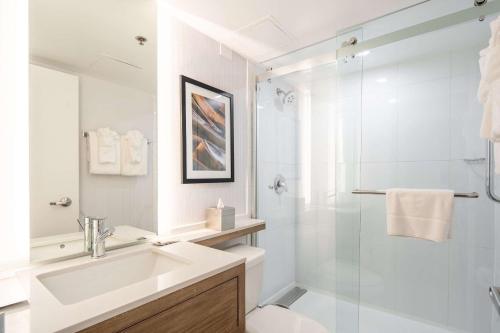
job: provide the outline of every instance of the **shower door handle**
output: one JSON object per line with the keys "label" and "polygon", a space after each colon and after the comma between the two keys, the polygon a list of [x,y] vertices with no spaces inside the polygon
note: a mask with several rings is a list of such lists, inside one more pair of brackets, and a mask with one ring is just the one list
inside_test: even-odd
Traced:
{"label": "shower door handle", "polygon": [[487,143],[487,158],[486,175],[485,180],[486,194],[491,200],[495,202],[500,203],[500,197],[495,192],[495,169],[494,162],[495,164],[494,155],[494,143],[488,140]]}
{"label": "shower door handle", "polygon": [[489,289],[489,295],[492,302],[498,314],[500,315],[500,292],[499,288],[492,286]]}

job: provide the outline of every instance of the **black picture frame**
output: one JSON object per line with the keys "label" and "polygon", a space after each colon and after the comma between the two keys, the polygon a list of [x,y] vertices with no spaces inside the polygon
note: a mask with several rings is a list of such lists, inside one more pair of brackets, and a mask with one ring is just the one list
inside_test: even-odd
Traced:
{"label": "black picture frame", "polygon": [[[181,107],[182,129],[182,184],[208,183],[219,183],[234,182],[234,103],[232,94],[188,77],[180,75],[181,87]],[[188,106],[187,100],[187,88],[190,84],[199,90],[204,90],[215,94],[219,97],[227,98],[227,103],[229,106],[229,133],[227,133],[227,126],[224,126],[224,139],[230,141],[229,158],[225,149],[225,163],[226,170],[222,171],[212,170],[195,170],[192,168],[193,162],[193,135],[188,139],[188,126],[192,126],[192,100],[191,98]],[[213,173],[213,176],[197,176],[193,177],[197,172],[202,173]],[[227,166],[228,161],[230,165],[230,170],[228,175]],[[215,176],[223,173],[227,174],[224,176]],[[209,99],[206,95],[201,97]],[[190,165],[188,158],[192,159]],[[191,112],[191,117],[189,117],[188,112]],[[225,140],[225,146],[227,149],[227,144]],[[224,123],[226,119],[224,115]]]}

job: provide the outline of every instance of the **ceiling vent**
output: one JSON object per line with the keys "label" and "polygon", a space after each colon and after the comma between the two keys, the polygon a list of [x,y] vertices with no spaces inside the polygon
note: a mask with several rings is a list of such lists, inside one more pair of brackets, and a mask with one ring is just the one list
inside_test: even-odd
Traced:
{"label": "ceiling vent", "polygon": [[[256,56],[278,50],[288,45],[296,39],[280,25],[276,18],[270,15],[269,15],[236,30],[235,32],[235,36],[243,45],[247,45],[253,55]],[[258,55],[254,53],[258,51]]]}
{"label": "ceiling vent", "polygon": [[136,69],[142,70],[143,68],[128,61],[111,55],[105,53],[101,53],[100,56],[108,59],[109,60],[125,65],[132,67]]}

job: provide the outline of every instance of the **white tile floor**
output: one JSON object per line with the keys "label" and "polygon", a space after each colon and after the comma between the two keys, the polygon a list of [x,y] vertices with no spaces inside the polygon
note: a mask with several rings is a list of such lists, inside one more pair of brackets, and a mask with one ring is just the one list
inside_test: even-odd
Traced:
{"label": "white tile floor", "polygon": [[[356,332],[357,325],[347,320],[356,320],[357,316],[357,305],[344,301],[336,299],[329,295],[313,291],[309,291],[289,307],[293,310],[317,321],[327,328],[331,333],[453,333],[444,328],[403,317],[390,313],[362,306],[359,309],[359,332]],[[343,318],[337,322],[336,317]],[[338,323],[338,330],[335,329]]]}
{"label": "white tile floor", "polygon": [[330,296],[315,292],[308,291],[290,306],[291,310],[295,311],[315,320],[320,323],[331,332],[335,332],[336,320],[336,299]]}

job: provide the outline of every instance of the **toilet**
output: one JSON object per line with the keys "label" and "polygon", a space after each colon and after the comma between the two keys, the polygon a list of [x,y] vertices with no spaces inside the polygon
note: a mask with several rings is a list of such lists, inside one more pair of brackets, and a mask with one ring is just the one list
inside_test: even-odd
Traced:
{"label": "toilet", "polygon": [[262,288],[263,268],[265,252],[264,249],[243,245],[238,245],[224,250],[246,258],[245,297],[246,329],[246,333],[328,333],[327,329],[317,322],[300,314],[276,305],[267,305],[261,308],[257,308],[259,298]]}

